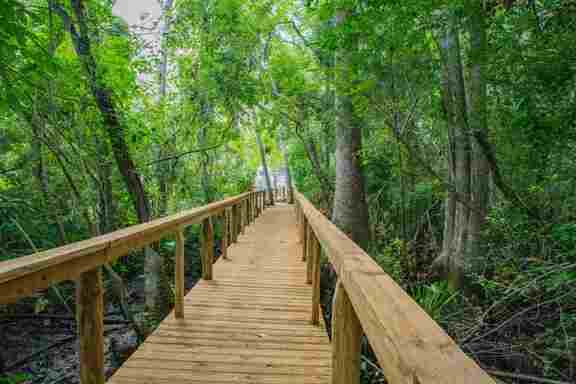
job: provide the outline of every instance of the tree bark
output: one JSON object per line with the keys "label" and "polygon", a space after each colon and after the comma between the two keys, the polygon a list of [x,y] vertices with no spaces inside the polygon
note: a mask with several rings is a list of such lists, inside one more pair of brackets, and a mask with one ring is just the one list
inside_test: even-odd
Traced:
{"label": "tree bark", "polygon": [[[207,204],[213,202],[215,193],[211,181],[210,169],[211,161],[210,155],[208,151],[203,151],[200,158],[201,184],[204,195],[204,202]],[[207,141],[208,137],[207,126],[211,119],[212,115],[212,106],[206,101],[204,96],[202,96],[200,106],[200,117],[197,135],[198,146],[201,148],[207,146]]]}
{"label": "tree bark", "polygon": [[281,124],[278,135],[279,142],[279,146],[282,153],[284,165],[286,171],[287,181],[287,200],[288,204],[294,204],[294,194],[293,190],[292,179],[289,165],[288,154],[285,141],[285,126]]}
{"label": "tree bark", "polygon": [[[167,87],[168,61],[168,54],[167,41],[170,25],[168,18],[173,5],[173,0],[162,0],[161,10],[160,39],[160,62],[158,70],[159,80],[159,103],[162,104],[166,101]],[[170,177],[171,171],[171,166],[172,162],[168,161],[157,162],[156,169],[159,193],[157,212],[158,216],[165,216],[168,211],[169,200],[171,193]],[[157,149],[158,158],[161,159],[165,157],[167,151],[162,144],[158,144]],[[163,111],[162,121],[165,123],[167,119]]]}
{"label": "tree bark", "polygon": [[[332,219],[335,224],[363,248],[367,247],[369,242],[369,218],[364,186],[364,179],[360,156],[360,152],[362,148],[362,136],[361,123],[354,114],[354,108],[351,98],[347,93],[352,81],[352,69],[349,62],[349,55],[345,47],[341,47],[337,53],[336,66],[340,76],[336,89],[336,171],[335,190]],[[337,24],[341,26],[345,21],[347,16],[346,11],[340,9],[337,13]]]}
{"label": "tree bark", "polygon": [[[485,11],[482,4],[473,0],[468,0],[467,7],[469,21],[468,28],[470,39],[469,95],[468,113],[470,129],[473,133],[478,132],[487,135],[487,92],[485,76],[487,47],[487,41],[485,19]],[[470,213],[469,252],[470,263],[473,268],[478,266],[481,261],[482,253],[480,234],[487,215],[489,200],[489,190],[490,166],[477,140],[472,140],[472,164],[471,203],[474,208]]]}
{"label": "tree bark", "polygon": [[255,129],[255,133],[256,139],[257,144],[261,160],[261,164],[264,170],[265,180],[267,187],[268,200],[270,205],[274,205],[274,193],[272,187],[272,183],[269,172],[266,159],[266,154],[264,146],[260,136],[258,129]]}
{"label": "tree bark", "polygon": [[443,249],[435,264],[445,269],[448,273],[449,282],[456,288],[461,286],[464,269],[466,265],[466,258],[470,220],[471,145],[466,116],[466,98],[460,50],[458,23],[457,17],[451,13],[447,13],[447,21],[439,41],[440,52],[442,60],[442,97],[447,118],[449,145],[448,168],[449,180],[454,186],[454,191],[449,192],[447,197]]}

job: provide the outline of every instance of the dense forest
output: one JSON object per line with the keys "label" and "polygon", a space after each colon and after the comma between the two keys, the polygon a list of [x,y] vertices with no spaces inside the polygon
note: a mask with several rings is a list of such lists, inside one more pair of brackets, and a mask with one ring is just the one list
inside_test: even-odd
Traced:
{"label": "dense forest", "polygon": [[[456,340],[463,350],[502,383],[576,383],[576,179],[576,3],[558,0],[414,0],[410,1],[336,0],[159,0],[160,15],[143,14],[136,26],[113,14],[114,0],[0,0],[0,261],[64,245],[231,196],[252,188],[257,170],[289,169],[291,183],[366,251]],[[51,355],[47,346],[68,341],[74,313],[73,284],[64,283],[15,304],[0,306],[0,384],[77,382],[77,377],[58,374],[74,347]],[[167,240],[142,252],[135,252],[104,268],[109,312],[116,313],[116,335],[133,335],[111,344],[137,343],[166,313],[171,304],[169,271],[174,243]],[[365,349],[364,382],[382,382],[368,345]],[[333,273],[328,262],[323,267],[324,301],[328,319]],[[194,227],[187,238],[192,258],[198,242]],[[49,331],[41,341],[37,325],[69,332]],[[198,276],[198,262],[190,267],[190,285]],[[118,346],[113,358],[121,362],[122,348]],[[32,365],[31,354],[45,363]]]}

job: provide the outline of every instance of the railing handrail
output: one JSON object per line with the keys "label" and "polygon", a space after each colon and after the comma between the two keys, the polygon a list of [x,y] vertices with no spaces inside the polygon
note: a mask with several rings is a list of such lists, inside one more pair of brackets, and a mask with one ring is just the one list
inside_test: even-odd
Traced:
{"label": "railing handrail", "polygon": [[[31,293],[33,290],[45,287],[50,283],[74,279],[84,272],[110,262],[134,249],[142,248],[158,240],[162,237],[175,232],[186,226],[202,222],[205,218],[219,214],[227,208],[249,198],[254,192],[246,192],[239,195],[144,223],[131,226],[96,237],[48,250],[6,261],[0,263],[0,303],[6,303]],[[67,270],[57,270],[65,264],[73,267]],[[43,275],[43,271],[49,271],[49,275]]]}
{"label": "railing handrail", "polygon": [[[306,241],[321,245],[337,273],[339,281],[332,310],[333,318],[333,383],[357,382],[361,356],[350,356],[360,350],[360,337],[363,331],[367,337],[389,382],[393,384],[458,384],[469,383],[494,384],[493,379],[477,365],[475,361],[466,355],[445,331],[364,251],[320,212],[301,194],[294,191],[297,211],[300,222],[304,256],[309,252],[315,260],[311,263],[319,263],[318,250],[310,252],[311,246]],[[317,271],[320,267],[312,267],[309,261],[308,268]],[[338,316],[347,317],[342,321]]]}

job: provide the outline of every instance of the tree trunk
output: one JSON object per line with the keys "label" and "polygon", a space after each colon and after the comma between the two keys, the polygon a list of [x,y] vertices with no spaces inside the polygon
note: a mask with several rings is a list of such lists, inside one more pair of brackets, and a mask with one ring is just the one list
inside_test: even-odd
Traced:
{"label": "tree trunk", "polygon": [[270,205],[274,205],[274,193],[272,187],[272,183],[267,164],[266,158],[266,154],[265,149],[260,136],[258,129],[255,129],[255,133],[256,139],[257,144],[261,160],[261,164],[263,168],[264,172],[267,189],[268,199]]}
{"label": "tree trunk", "polygon": [[449,144],[449,180],[453,185],[452,192],[448,192],[446,211],[443,247],[441,254],[435,264],[447,270],[450,283],[454,287],[461,286],[464,269],[468,260],[466,260],[470,219],[471,147],[470,137],[466,119],[466,100],[458,33],[458,21],[456,16],[449,14],[447,24],[439,40],[439,44],[442,61],[442,97],[447,117]]}
{"label": "tree trunk", "polygon": [[[159,103],[163,104],[165,101],[167,90],[168,56],[167,39],[170,28],[170,24],[168,17],[173,5],[173,0],[163,0],[161,10],[161,22],[160,29],[161,39],[160,44],[161,48],[160,57],[160,62],[158,70],[159,76]],[[156,169],[159,192],[159,197],[157,211],[158,216],[164,216],[167,214],[170,195],[171,190],[170,185],[171,161],[161,161],[157,163]],[[157,150],[159,160],[166,156],[166,149],[159,143]],[[165,122],[167,120],[164,114],[161,121]]]}
{"label": "tree trunk", "polygon": [[293,190],[292,179],[290,170],[287,150],[285,140],[285,129],[284,125],[281,125],[279,131],[278,137],[279,141],[279,146],[282,153],[284,165],[286,171],[287,181],[286,179],[287,187],[287,200],[288,204],[294,204],[294,194]]}
{"label": "tree trunk", "polygon": [[[210,169],[211,161],[210,155],[208,151],[201,152],[200,162],[201,178],[201,184],[204,195],[204,202],[207,204],[214,201],[215,193],[211,181]],[[200,111],[199,127],[198,129],[197,136],[198,146],[202,148],[207,146],[208,137],[207,126],[211,119],[212,113],[212,109],[209,103],[206,101],[204,96],[201,96]]]}
{"label": "tree trunk", "polygon": [[[487,137],[487,93],[485,77],[487,42],[485,20],[485,12],[482,4],[473,0],[469,0],[467,5],[469,21],[468,28],[470,39],[470,58],[469,95],[468,113],[470,129],[474,135],[478,132]],[[476,269],[482,261],[482,248],[480,242],[480,233],[485,221],[488,209],[490,169],[488,162],[477,140],[472,140],[472,176],[471,197],[473,210],[470,215],[469,254],[471,266]]]}
{"label": "tree trunk", "polygon": [[[335,224],[361,246],[367,248],[369,241],[369,218],[364,186],[364,179],[360,156],[360,152],[362,148],[362,139],[361,122],[354,115],[354,110],[351,98],[347,93],[352,81],[351,68],[347,51],[343,46],[337,53],[336,66],[340,74],[340,78],[338,82],[336,96],[336,169],[335,192],[332,219]],[[337,24],[345,23],[346,12],[341,10],[337,14]]]}

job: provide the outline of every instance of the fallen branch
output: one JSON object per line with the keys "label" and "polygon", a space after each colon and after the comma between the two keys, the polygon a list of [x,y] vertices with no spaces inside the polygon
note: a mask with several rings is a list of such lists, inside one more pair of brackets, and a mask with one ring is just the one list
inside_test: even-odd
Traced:
{"label": "fallen branch", "polygon": [[[62,315],[40,314],[1,314],[0,319],[43,319],[63,321],[74,321],[77,319],[72,316]],[[131,324],[130,320],[124,320],[104,319],[103,322],[108,325],[127,324]]]}

